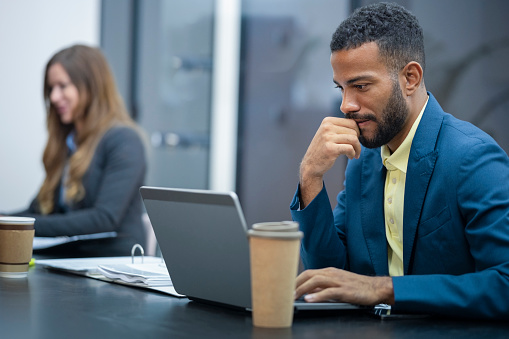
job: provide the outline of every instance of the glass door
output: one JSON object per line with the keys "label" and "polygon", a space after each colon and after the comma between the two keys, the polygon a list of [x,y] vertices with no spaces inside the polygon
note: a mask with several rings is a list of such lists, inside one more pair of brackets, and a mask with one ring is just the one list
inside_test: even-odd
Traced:
{"label": "glass door", "polygon": [[207,188],[208,184],[212,67],[214,0],[193,0],[159,1],[139,1],[137,13],[137,22],[135,34],[136,58],[134,73],[136,87],[132,92],[138,122],[147,133],[149,166],[146,181],[147,185],[172,187]]}

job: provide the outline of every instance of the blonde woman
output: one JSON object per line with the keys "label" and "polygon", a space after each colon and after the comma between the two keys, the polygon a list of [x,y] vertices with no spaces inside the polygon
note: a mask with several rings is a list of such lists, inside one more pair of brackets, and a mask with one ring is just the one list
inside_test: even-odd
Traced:
{"label": "blonde woman", "polygon": [[65,250],[75,255],[91,256],[98,255],[129,255],[132,245],[136,243],[144,243],[145,238],[142,223],[142,206],[138,190],[144,179],[146,168],[144,146],[137,127],[128,114],[116,87],[112,74],[105,58],[99,49],[82,45],[75,45],[57,52],[47,63],[44,82],[44,97],[47,109],[48,138],[43,158],[46,175],[38,194],[27,210],[16,214],[36,217],[35,234],[42,237],[67,236],[108,232],[116,232],[118,237],[94,241],[78,242]]}

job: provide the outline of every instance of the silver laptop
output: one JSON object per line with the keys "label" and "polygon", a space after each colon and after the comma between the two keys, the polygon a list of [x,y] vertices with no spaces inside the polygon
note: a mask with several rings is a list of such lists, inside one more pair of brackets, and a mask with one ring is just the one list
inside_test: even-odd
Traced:
{"label": "silver laptop", "polygon": [[[185,295],[192,300],[251,310],[251,301],[249,248],[246,222],[237,195],[232,192],[225,193],[201,190],[163,188],[142,186],[140,192],[168,270],[177,292]],[[344,303],[308,303],[304,301],[296,301],[295,306],[296,310],[315,310],[360,309],[360,306]]]}

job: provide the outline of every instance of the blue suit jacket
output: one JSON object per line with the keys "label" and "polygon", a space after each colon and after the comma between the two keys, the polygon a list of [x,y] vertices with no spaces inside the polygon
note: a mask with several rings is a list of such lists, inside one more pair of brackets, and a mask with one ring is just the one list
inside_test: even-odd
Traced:
{"label": "blue suit jacket", "polygon": [[[403,243],[404,277],[393,277],[395,310],[476,317],[509,318],[509,158],[491,137],[471,124],[459,120],[443,111],[431,93],[430,98],[413,140],[408,163],[405,191]],[[338,196],[338,204],[332,212],[325,189],[303,210],[299,211],[299,190],[291,204],[292,218],[299,222],[304,235],[301,252],[305,268],[337,267],[365,275],[388,276],[388,263],[383,201],[386,172],[381,160],[380,149],[363,149],[359,159],[349,161],[345,175],[345,189]]]}

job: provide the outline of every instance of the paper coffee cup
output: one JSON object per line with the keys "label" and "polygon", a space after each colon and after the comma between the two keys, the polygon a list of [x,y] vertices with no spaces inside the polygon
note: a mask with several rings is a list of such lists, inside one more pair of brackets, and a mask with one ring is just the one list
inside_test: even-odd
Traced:
{"label": "paper coffee cup", "polygon": [[[283,231],[274,224],[269,227],[274,227],[271,232],[265,227],[257,227],[253,225],[253,229],[249,230],[250,256],[251,269],[252,309],[253,325],[258,327],[275,328],[283,328],[290,327],[293,321],[295,280],[297,275],[299,258],[300,243],[303,233],[294,229]],[[279,224],[284,227],[284,222]]]}
{"label": "paper coffee cup", "polygon": [[22,278],[27,277],[30,262],[32,255],[34,232],[34,218],[20,217],[0,217],[0,277],[9,278]]}

